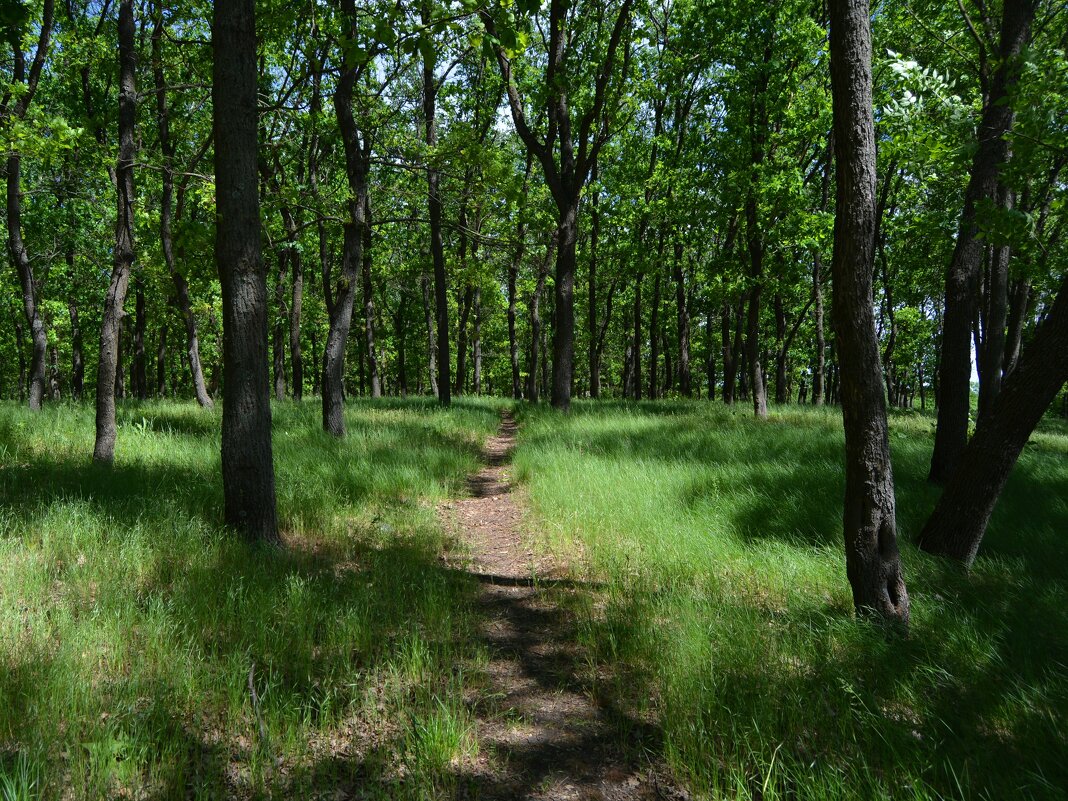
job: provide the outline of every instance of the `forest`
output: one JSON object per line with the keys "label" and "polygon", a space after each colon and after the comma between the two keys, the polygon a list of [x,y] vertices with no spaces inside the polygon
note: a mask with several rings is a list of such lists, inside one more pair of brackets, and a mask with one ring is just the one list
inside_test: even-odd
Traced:
{"label": "forest", "polygon": [[0,0],[0,132],[5,148],[6,275],[0,294],[0,799],[812,799],[1068,799],[1068,6],[1057,0],[68,0]]}

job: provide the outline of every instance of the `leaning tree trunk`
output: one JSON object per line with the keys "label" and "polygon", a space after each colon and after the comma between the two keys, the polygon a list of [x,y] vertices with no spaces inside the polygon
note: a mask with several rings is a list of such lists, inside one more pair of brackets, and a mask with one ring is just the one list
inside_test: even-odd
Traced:
{"label": "leaning tree trunk", "polygon": [[271,418],[267,344],[267,299],[266,272],[261,251],[260,211],[257,174],[257,68],[254,0],[215,0],[212,25],[213,63],[213,119],[216,183],[216,259],[222,291],[225,388],[222,425],[222,468],[226,521],[254,541],[277,542],[278,538],[271,432]]}
{"label": "leaning tree trunk", "polygon": [[101,329],[96,402],[96,436],[93,459],[96,463],[109,464],[113,462],[116,433],[114,386],[119,365],[119,339],[125,299],[134,258],[134,194],[133,167],[136,154],[135,128],[136,104],[136,62],[133,0],[124,0],[120,3],[118,29],[120,74],[118,127],[119,147],[116,176],[117,198],[117,218],[113,270],[106,298]]}
{"label": "leaning tree trunk", "polygon": [[974,319],[978,275],[986,242],[980,235],[977,213],[985,202],[995,200],[1000,172],[1009,152],[1006,136],[1013,126],[1014,114],[1011,98],[1020,71],[1019,56],[1029,37],[1036,4],[1033,0],[1005,0],[997,65],[984,107],[978,134],[978,146],[973,157],[971,171],[952,259],[946,274],[942,343],[939,376],[938,415],[929,479],[936,483],[945,483],[967,442],[970,404],[971,346],[971,327]]}
{"label": "leaning tree trunk", "polygon": [[871,44],[868,0],[830,0],[830,46],[837,191],[832,268],[833,286],[832,309],[838,340],[846,448],[846,485],[844,520],[847,572],[857,613],[908,626],[909,602],[896,541],[895,499],[878,344],[871,298],[874,267],[875,195],[875,149],[871,79]]}
{"label": "leaning tree trunk", "polygon": [[1006,378],[989,414],[966,447],[933,512],[921,532],[918,543],[923,550],[960,561],[968,568],[974,561],[995,505],[1022,450],[1036,426],[1068,378],[1068,280],[1067,276],[1062,282],[1050,313],[1040,325],[1031,343],[1025,347],[1015,370]]}

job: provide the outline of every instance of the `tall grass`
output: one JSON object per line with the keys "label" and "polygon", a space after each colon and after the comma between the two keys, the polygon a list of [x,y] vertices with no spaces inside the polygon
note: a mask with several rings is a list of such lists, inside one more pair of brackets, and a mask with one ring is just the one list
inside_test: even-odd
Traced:
{"label": "tall grass", "polygon": [[0,799],[145,797],[160,798],[305,797],[359,786],[368,798],[424,798],[450,795],[450,763],[472,751],[463,698],[465,667],[482,658],[472,634],[471,583],[442,568],[437,557],[445,543],[432,504],[459,489],[498,417],[493,403],[460,402],[445,412],[424,400],[353,403],[347,412],[348,437],[339,442],[320,432],[317,403],[275,405],[274,446],[280,517],[288,547],[282,551],[252,547],[222,529],[218,445],[219,414],[165,401],[123,406],[115,468],[92,466],[92,408],[60,405],[33,415],[11,404],[0,404]]}
{"label": "tall grass", "polygon": [[760,424],[745,411],[699,403],[577,404],[566,418],[536,407],[524,410],[516,464],[532,506],[532,528],[545,534],[547,547],[581,557],[605,591],[561,597],[575,606],[601,695],[623,711],[620,734],[652,715],[663,727],[663,747],[674,770],[704,797],[736,799],[913,798],[1064,799],[1068,780],[1068,565],[1064,558],[1068,528],[1068,432],[1053,423],[1034,436],[1003,495],[974,571],[968,576],[910,546],[938,494],[924,482],[931,448],[932,418],[902,413],[890,421],[900,533],[912,605],[912,635],[903,641],[853,619],[841,545],[843,442],[838,412],[787,407]]}

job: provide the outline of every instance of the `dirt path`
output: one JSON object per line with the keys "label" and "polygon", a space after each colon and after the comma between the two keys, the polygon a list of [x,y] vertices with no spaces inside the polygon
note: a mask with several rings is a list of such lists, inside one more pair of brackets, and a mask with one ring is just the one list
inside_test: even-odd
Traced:
{"label": "dirt path", "polygon": [[600,700],[595,700],[579,669],[582,655],[575,640],[575,620],[549,598],[552,586],[578,592],[589,591],[562,577],[564,570],[546,557],[537,558],[520,531],[520,511],[511,492],[509,457],[515,442],[516,424],[510,412],[504,412],[498,434],[487,441],[484,451],[485,467],[467,480],[470,495],[445,506],[468,552],[461,566],[480,581],[479,603],[482,608],[482,635],[490,654],[483,687],[468,701],[476,723],[480,754],[474,766],[467,766],[460,797],[484,799],[551,799],[593,801],[630,801],[634,799],[677,799],[686,797],[664,781],[662,771],[651,769],[642,752],[656,741],[655,730],[636,720],[625,721],[635,740],[623,748],[618,713]]}

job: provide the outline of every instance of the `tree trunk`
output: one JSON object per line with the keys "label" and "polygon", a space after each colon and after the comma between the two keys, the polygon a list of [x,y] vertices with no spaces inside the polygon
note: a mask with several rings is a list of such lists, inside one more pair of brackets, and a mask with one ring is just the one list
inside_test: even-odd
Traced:
{"label": "tree trunk", "polygon": [[366,351],[371,398],[378,398],[382,396],[382,383],[376,346],[375,313],[371,272],[372,260],[372,244],[371,211],[369,196],[365,196],[365,221],[362,228],[362,241],[361,268]]}
{"label": "tree trunk", "polygon": [[531,297],[529,314],[531,323],[531,341],[528,360],[527,397],[531,402],[537,403],[539,399],[538,377],[539,363],[539,346],[541,341],[542,325],[540,310],[540,303],[544,291],[549,265],[554,253],[555,235],[547,246],[545,257],[540,267],[534,292]]}
{"label": "tree trunk", "polygon": [[557,229],[557,253],[554,289],[553,360],[552,371],[552,407],[558,411],[568,411],[570,406],[574,366],[574,288],[577,256],[578,214],[579,196],[575,192],[573,202],[562,208]]}
{"label": "tree trunk", "polygon": [[166,377],[168,325],[165,321],[160,328],[157,348],[156,371],[156,396],[161,398],[166,396]]}
{"label": "tree trunk", "polygon": [[[994,402],[1001,390],[1007,343],[1006,328],[1008,316],[1008,272],[1010,249],[1007,244],[994,245],[987,288],[985,308],[982,317],[982,356],[980,360],[982,369],[979,375],[979,390],[977,427],[982,425],[992,412]],[[1012,190],[1004,186],[999,186],[1000,209],[1012,209],[1014,202]]]}
{"label": "tree trunk", "polygon": [[588,314],[589,360],[588,364],[590,387],[589,394],[592,399],[600,398],[600,355],[598,351],[597,342],[599,330],[597,318],[597,289],[598,247],[600,227],[599,201],[600,189],[596,185],[598,177],[596,162],[591,169],[591,182],[596,186],[590,200],[591,212],[589,248],[590,254],[588,272]]}
{"label": "tree trunk", "polygon": [[145,339],[146,319],[144,285],[140,275],[135,278],[135,318],[133,342],[132,379],[132,394],[139,400],[146,400],[148,395],[147,374],[147,359],[145,349]]}
{"label": "tree trunk", "polygon": [[965,449],[918,541],[923,550],[961,561],[968,568],[974,561],[995,505],[1022,450],[1040,420],[1068,378],[1068,277],[1062,281],[1051,310],[1022,354],[1015,370],[1006,378],[1001,391],[994,401],[989,415]]}
{"label": "tree trunk", "polygon": [[634,400],[641,400],[642,392],[642,382],[641,357],[643,340],[642,339],[642,314],[641,291],[644,276],[644,272],[639,272],[636,278],[633,308],[633,349],[631,362],[633,371],[632,396]]}
{"label": "tree trunk", "polygon": [[776,322],[776,405],[783,405],[788,402],[787,375],[786,365],[789,346],[786,340],[787,329],[784,304],[781,295],[776,293],[774,300],[774,307]]}
{"label": "tree trunk", "polygon": [[458,300],[458,314],[456,372],[454,390],[456,394],[464,394],[466,390],[468,337],[467,333],[473,297],[473,285],[467,284],[462,295]]}
{"label": "tree trunk", "polygon": [[[451,400],[451,365],[449,349],[448,291],[441,222],[440,174],[434,152],[437,142],[436,115],[436,97],[438,89],[430,48],[424,51],[422,80],[425,142],[431,152],[427,167],[428,205],[431,250],[434,272],[434,286],[437,350],[436,394],[441,405],[449,405]],[[422,2],[420,7],[422,24],[428,27],[431,21],[430,3]],[[431,374],[431,383],[435,386],[435,376]]]}
{"label": "tree trunk", "polygon": [[124,314],[123,308],[134,258],[134,192],[133,167],[136,154],[135,128],[136,104],[135,75],[136,71],[135,32],[133,0],[120,0],[118,29],[120,78],[118,127],[119,147],[116,176],[117,198],[117,216],[113,271],[105,303],[101,330],[96,403],[96,435],[93,458],[96,463],[109,464],[113,462],[116,433],[114,385],[120,369],[119,352],[120,328]]}
{"label": "tree trunk", "polygon": [[684,247],[682,241],[675,241],[674,246],[674,278],[676,290],[678,362],[678,372],[679,392],[686,397],[691,397],[693,393],[690,360],[690,314],[685,283],[685,277],[682,265]]}
{"label": "tree trunk", "polygon": [[222,468],[226,522],[253,541],[278,543],[267,348],[267,299],[266,272],[261,252],[260,213],[257,174],[257,68],[254,0],[215,0],[212,25],[213,67],[213,123],[216,182],[216,259],[222,291],[225,388],[222,425]]}
{"label": "tree trunk", "polygon": [[430,295],[429,281],[425,273],[420,280],[424,311],[427,336],[428,374],[431,392],[436,398],[439,394],[437,375],[437,345],[435,333],[435,315]]}
{"label": "tree trunk", "polygon": [[832,267],[833,285],[832,309],[839,346],[846,446],[846,485],[844,523],[847,572],[857,613],[908,627],[909,603],[896,541],[895,499],[878,344],[871,299],[874,267],[875,195],[875,147],[872,105],[869,5],[867,0],[832,0],[830,4],[830,45],[837,190]]}
{"label": "tree trunk", "polygon": [[169,112],[166,100],[166,87],[161,50],[164,28],[162,7],[158,5],[155,11],[156,16],[152,39],[152,56],[158,130],[161,150],[163,157],[162,190],[160,209],[160,229],[161,247],[165,263],[174,286],[177,305],[184,324],[186,336],[186,354],[189,362],[195,397],[199,405],[204,408],[213,408],[213,402],[206,386],[200,357],[198,327],[192,310],[187,281],[178,269],[175,255],[172,228],[174,182],[173,177],[174,146],[170,138],[169,123]]}
{"label": "tree trunk", "polygon": [[475,288],[473,301],[474,307],[473,343],[473,391],[475,395],[481,395],[482,389],[482,354],[481,331],[482,319],[481,296],[481,288]]}
{"label": "tree trunk", "polygon": [[7,207],[8,251],[20,280],[23,297],[23,309],[30,332],[32,351],[29,374],[28,403],[30,410],[37,411],[41,409],[45,391],[45,363],[48,343],[46,329],[38,308],[40,287],[35,279],[31,262],[21,232],[20,154],[14,153],[7,159]]}
{"label": "tree trunk", "polygon": [[1020,71],[1019,56],[1029,37],[1036,4],[1031,0],[1007,0],[1004,6],[997,65],[984,106],[958,233],[952,259],[946,275],[939,382],[938,415],[929,480],[936,483],[945,483],[968,439],[971,366],[970,331],[975,312],[976,288],[985,242],[980,236],[976,212],[983,203],[995,199],[1001,169],[1008,156],[1007,134],[1015,121],[1011,98]]}
{"label": "tree trunk", "polygon": [[651,309],[650,330],[650,356],[648,393],[650,400],[656,400],[660,394],[658,382],[658,371],[660,352],[660,319],[659,321],[661,280],[659,270],[654,277],[653,297]]}
{"label": "tree trunk", "polygon": [[25,401],[27,382],[27,376],[25,354],[24,331],[21,321],[16,320],[15,324],[16,346],[18,352],[19,368],[18,388],[19,400],[20,403]]}
{"label": "tree trunk", "polygon": [[274,397],[281,402],[286,396],[285,342],[286,338],[285,323],[288,316],[285,300],[285,275],[287,271],[288,250],[283,249],[278,254],[278,267],[276,278],[274,296],[274,323],[272,329],[272,351],[274,390]]}
{"label": "tree trunk", "polygon": [[[71,376],[71,394],[74,399],[80,401],[84,392],[84,359],[83,340],[80,327],[78,310],[73,297],[69,297],[67,302],[71,331],[72,371]],[[73,249],[68,249],[66,256],[68,271],[68,278],[71,282],[71,290],[73,293],[73,282],[75,273]]]}

